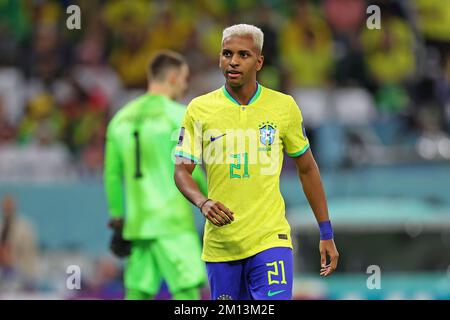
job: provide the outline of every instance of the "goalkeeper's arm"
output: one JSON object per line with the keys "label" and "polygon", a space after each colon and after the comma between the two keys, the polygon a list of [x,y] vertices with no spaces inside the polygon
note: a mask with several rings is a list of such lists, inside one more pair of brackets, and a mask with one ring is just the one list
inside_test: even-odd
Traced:
{"label": "goalkeeper's arm", "polygon": [[107,135],[107,139],[105,151],[104,180],[106,195],[110,218],[108,225],[113,230],[109,245],[112,252],[119,257],[125,257],[129,255],[131,250],[131,242],[124,239],[123,236],[123,227],[124,223],[123,219],[124,213],[124,205],[122,179],[123,171],[122,161],[116,145],[109,129]]}
{"label": "goalkeeper's arm", "polygon": [[110,128],[108,128],[105,150],[104,177],[104,182],[109,213],[110,217],[113,219],[118,219],[123,217],[124,213],[124,200],[122,180],[123,176],[123,166],[121,157],[111,132]]}

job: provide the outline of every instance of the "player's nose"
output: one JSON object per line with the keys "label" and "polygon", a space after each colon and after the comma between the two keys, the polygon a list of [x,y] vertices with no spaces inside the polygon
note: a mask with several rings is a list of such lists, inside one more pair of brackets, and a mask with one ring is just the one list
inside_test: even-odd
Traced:
{"label": "player's nose", "polygon": [[239,66],[239,61],[237,55],[233,55],[230,62],[230,66],[235,67]]}

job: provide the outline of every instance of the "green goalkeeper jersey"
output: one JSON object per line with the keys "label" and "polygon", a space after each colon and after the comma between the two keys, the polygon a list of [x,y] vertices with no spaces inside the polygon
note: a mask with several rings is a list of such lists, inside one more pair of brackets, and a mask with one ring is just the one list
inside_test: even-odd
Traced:
{"label": "green goalkeeper jersey", "polygon": [[[185,107],[161,95],[155,95],[147,93],[128,103],[116,114],[108,125],[105,155],[104,180],[109,211],[112,218],[124,217],[125,223],[123,235],[125,239],[150,239],[185,231],[195,231],[194,218],[191,205],[178,190],[174,182],[174,150],[178,140],[180,127],[185,111]],[[202,192],[206,194],[206,182],[201,168],[197,166],[193,175]]]}

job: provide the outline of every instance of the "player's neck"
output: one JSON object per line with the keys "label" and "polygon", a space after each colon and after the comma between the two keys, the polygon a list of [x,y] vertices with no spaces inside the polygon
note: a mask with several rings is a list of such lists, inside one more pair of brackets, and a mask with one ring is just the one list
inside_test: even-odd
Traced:
{"label": "player's neck", "polygon": [[246,105],[254,95],[258,87],[256,80],[249,83],[242,85],[243,86],[233,87],[230,86],[226,83],[225,85],[227,90],[233,98],[237,101],[242,105]]}
{"label": "player's neck", "polygon": [[166,85],[158,83],[153,83],[148,85],[147,92],[148,94],[157,95],[161,95],[166,97],[171,100],[173,100],[173,93],[170,87],[169,89]]}

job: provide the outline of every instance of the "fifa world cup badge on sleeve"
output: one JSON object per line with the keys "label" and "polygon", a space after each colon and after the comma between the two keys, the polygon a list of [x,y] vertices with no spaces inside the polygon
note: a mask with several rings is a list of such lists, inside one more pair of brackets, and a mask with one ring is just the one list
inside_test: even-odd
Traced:
{"label": "fifa world cup badge on sleeve", "polygon": [[184,138],[185,130],[185,129],[183,126],[180,131],[180,133],[178,141],[177,146],[182,146]]}

